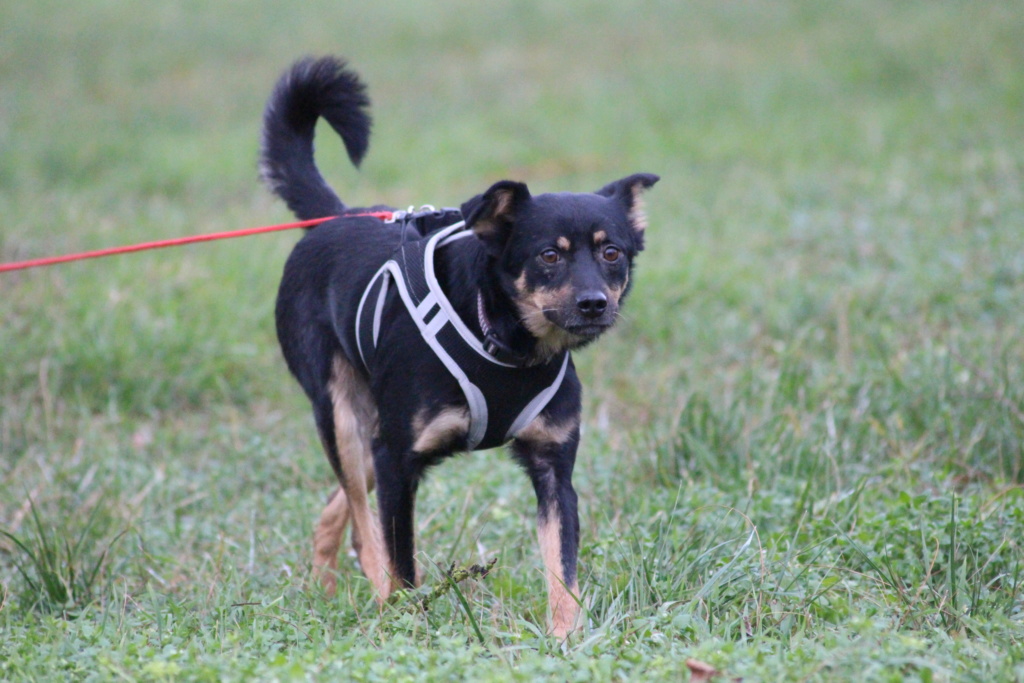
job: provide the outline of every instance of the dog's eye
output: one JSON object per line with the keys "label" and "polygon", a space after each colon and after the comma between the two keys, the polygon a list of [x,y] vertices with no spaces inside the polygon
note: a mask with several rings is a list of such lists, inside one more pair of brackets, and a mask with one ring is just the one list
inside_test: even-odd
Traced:
{"label": "dog's eye", "polygon": [[540,253],[540,257],[543,262],[550,265],[558,262],[561,258],[558,252],[554,249],[547,249]]}
{"label": "dog's eye", "polygon": [[617,247],[613,245],[606,245],[602,251],[602,257],[608,262],[615,262],[621,257],[621,250]]}

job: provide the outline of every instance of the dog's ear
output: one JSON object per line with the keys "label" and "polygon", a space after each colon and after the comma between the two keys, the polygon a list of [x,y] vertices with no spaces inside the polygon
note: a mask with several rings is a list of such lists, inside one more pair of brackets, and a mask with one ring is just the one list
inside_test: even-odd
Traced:
{"label": "dog's ear", "polygon": [[461,206],[461,211],[467,225],[486,246],[491,254],[497,256],[503,250],[511,228],[520,210],[532,198],[525,183],[505,180],[494,184],[483,195],[478,195]]}
{"label": "dog's ear", "polygon": [[647,226],[647,220],[644,208],[643,193],[660,180],[659,176],[652,174],[641,173],[631,175],[609,184],[599,190],[596,194],[614,199],[622,203],[637,237],[638,248],[642,249],[644,232]]}

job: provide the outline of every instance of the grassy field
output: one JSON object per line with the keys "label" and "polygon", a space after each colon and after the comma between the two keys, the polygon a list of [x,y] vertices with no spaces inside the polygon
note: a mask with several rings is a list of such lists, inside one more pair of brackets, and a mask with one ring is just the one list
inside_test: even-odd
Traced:
{"label": "grassy field", "polygon": [[353,560],[344,558],[337,599],[306,589],[313,523],[332,482],[304,398],[285,370],[274,338],[271,307],[281,267],[296,234],[279,234],[0,275],[0,680],[686,680],[689,656],[745,681],[1012,681],[1024,675],[1024,3],[906,2],[447,2],[151,3],[37,1],[0,3],[0,261],[278,222],[289,216],[257,183],[255,164],[261,107],[278,72],[302,54],[344,53],[370,84],[377,127],[362,171],[351,170],[339,145],[324,134],[318,152],[324,175],[353,203],[456,205],[505,176],[527,181],[534,191],[589,190],[634,171],[656,172],[664,179],[649,195],[651,228],[624,323],[598,346],[576,355],[586,389],[585,428],[576,477],[582,522],[581,583],[588,605],[586,630],[563,645],[544,636],[545,600],[529,482],[501,452],[477,453],[439,467],[420,492],[419,558],[432,588],[448,566],[497,559],[495,571],[417,613],[409,599],[380,612]]}

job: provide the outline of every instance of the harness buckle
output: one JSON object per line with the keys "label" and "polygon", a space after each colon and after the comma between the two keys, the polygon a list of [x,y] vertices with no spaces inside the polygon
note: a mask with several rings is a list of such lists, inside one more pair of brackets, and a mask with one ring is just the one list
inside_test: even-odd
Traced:
{"label": "harness buckle", "polygon": [[383,221],[389,223],[403,222],[416,219],[427,216],[443,214],[444,210],[439,210],[432,205],[424,204],[417,209],[414,205],[409,205],[406,210],[396,210],[391,213],[391,217]]}
{"label": "harness buckle", "polygon": [[526,361],[526,356],[515,351],[510,347],[498,339],[496,334],[492,329],[486,333],[482,342],[482,346],[487,353],[496,359],[502,362],[515,365],[521,365]]}

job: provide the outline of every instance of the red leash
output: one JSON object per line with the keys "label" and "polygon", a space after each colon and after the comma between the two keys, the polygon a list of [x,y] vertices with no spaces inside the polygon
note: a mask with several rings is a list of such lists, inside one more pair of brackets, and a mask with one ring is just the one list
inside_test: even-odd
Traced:
{"label": "red leash", "polygon": [[[291,223],[258,227],[239,230],[163,240],[98,250],[89,252],[0,264],[0,273],[10,271],[50,265],[118,254],[231,238],[276,231],[291,229],[311,227],[338,217],[332,216]],[[347,214],[342,217],[372,217],[386,221],[392,218],[392,212],[366,212],[368,213]]]}

